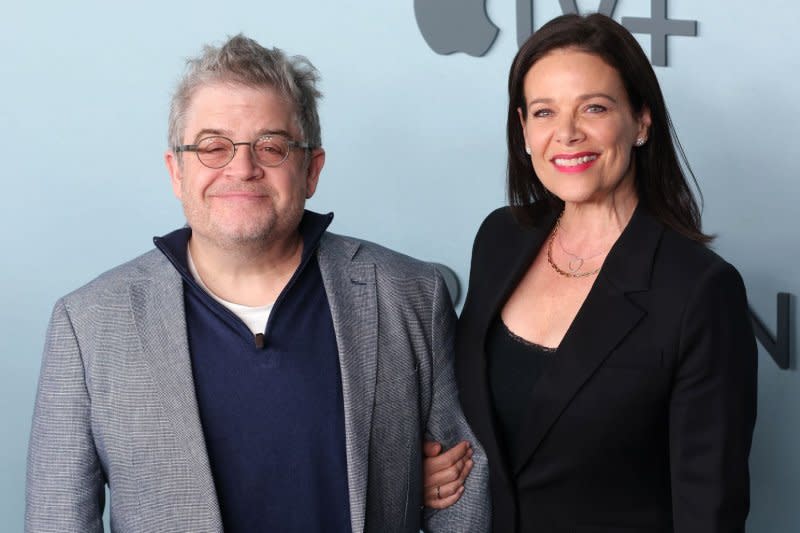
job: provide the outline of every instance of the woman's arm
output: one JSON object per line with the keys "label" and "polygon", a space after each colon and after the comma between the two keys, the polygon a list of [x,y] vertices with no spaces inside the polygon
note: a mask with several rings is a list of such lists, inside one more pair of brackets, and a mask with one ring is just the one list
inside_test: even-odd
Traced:
{"label": "woman's arm", "polygon": [[425,457],[424,462],[424,505],[433,509],[444,509],[457,502],[464,490],[464,483],[473,466],[472,455],[472,448],[468,442],[464,441],[457,444],[444,453],[440,444],[436,442],[425,442],[423,448]]}
{"label": "woman's arm", "polygon": [[748,461],[756,413],[757,351],[749,317],[744,285],[737,271],[730,264],[720,261],[712,265],[699,280],[685,309],[682,321],[679,351],[680,360],[676,373],[670,401],[669,426],[670,461],[674,524],[676,532],[728,532],[743,531],[749,507],[749,480]]}

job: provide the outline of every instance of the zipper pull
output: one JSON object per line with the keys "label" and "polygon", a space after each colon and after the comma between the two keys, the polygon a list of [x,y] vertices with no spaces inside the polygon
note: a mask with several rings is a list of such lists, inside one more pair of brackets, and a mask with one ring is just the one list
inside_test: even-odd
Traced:
{"label": "zipper pull", "polygon": [[265,344],[265,337],[263,333],[258,333],[254,335],[255,347],[258,349],[263,349]]}

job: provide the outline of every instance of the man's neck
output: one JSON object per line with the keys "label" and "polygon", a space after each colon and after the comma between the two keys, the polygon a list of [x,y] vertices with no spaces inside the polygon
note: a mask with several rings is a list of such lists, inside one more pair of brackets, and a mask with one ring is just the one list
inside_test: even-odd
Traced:
{"label": "man's neck", "polygon": [[193,235],[189,241],[188,250],[202,281],[210,291],[220,298],[233,303],[255,307],[273,303],[286,285],[300,264],[303,248],[303,241],[300,233],[296,232],[287,238],[260,246],[246,246],[224,249]]}

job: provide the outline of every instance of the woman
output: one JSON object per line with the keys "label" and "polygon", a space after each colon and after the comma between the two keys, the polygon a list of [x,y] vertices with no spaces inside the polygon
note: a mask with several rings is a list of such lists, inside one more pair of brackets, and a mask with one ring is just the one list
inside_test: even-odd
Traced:
{"label": "woman", "polygon": [[[705,246],[712,238],[701,232],[699,212],[676,153],[671,125],[656,77],[639,44],[623,27],[603,15],[564,15],[543,26],[520,49],[509,72],[508,185],[511,206],[494,211],[483,223],[475,240],[468,293],[456,336],[456,370],[464,412],[490,460],[494,532],[590,531],[595,532],[742,532],[749,505],[748,459],[755,416],[756,386],[756,352],[742,280],[734,268]],[[431,508],[449,504],[461,483],[459,474],[469,462],[464,445],[426,460],[426,502]],[[438,444],[428,443],[429,456],[439,451]]]}

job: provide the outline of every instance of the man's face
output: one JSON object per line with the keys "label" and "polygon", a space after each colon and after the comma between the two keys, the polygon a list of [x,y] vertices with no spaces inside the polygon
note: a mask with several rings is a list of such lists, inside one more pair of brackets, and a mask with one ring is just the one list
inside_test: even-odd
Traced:
{"label": "man's face", "polygon": [[[249,146],[240,145],[231,161],[222,168],[214,169],[204,166],[193,152],[182,153],[182,162],[170,149],[165,155],[174,193],[181,202],[194,239],[201,243],[225,249],[233,249],[245,245],[278,243],[295,235],[303,212],[305,200],[313,195],[324,160],[324,151],[316,148],[308,159],[302,149],[291,150],[287,159],[277,167],[262,166],[254,159]],[[186,117],[183,144],[194,144],[208,136],[225,136],[236,142],[251,142],[260,136],[271,133],[284,135],[292,140],[302,142],[294,118],[294,108],[272,88],[256,88],[227,84],[213,84],[198,89],[193,96]]]}

